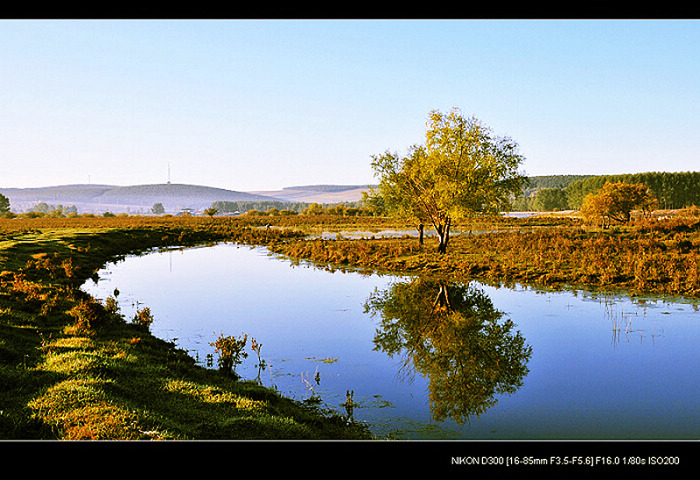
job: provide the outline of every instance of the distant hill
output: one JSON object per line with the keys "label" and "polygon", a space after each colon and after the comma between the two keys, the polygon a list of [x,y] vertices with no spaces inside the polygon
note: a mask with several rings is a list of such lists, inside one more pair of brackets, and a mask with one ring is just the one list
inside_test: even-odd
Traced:
{"label": "distant hill", "polygon": [[352,190],[363,189],[368,188],[368,185],[309,185],[305,186],[298,186],[284,187],[282,191],[303,191],[307,192],[328,193],[346,192]]}
{"label": "distant hill", "polygon": [[155,184],[153,185],[144,185],[117,187],[104,192],[97,199],[103,203],[118,204],[132,204],[145,205],[150,207],[157,202],[162,203],[167,210],[187,208],[197,210],[210,207],[213,202],[218,200],[239,201],[266,200],[265,196],[211,187],[181,184]]}
{"label": "distant hill", "polygon": [[361,201],[362,196],[362,192],[369,189],[369,185],[311,185],[307,186],[300,186],[286,187],[281,190],[251,192],[289,202],[300,202],[326,204]]}
{"label": "distant hill", "polygon": [[152,206],[156,203],[162,203],[167,213],[176,213],[185,209],[200,211],[210,206],[213,202],[222,200],[233,201],[253,201],[278,200],[262,195],[203,186],[180,184],[152,184],[150,185],[122,186],[102,185],[70,185],[34,188],[0,188],[0,192],[10,200],[11,209],[16,212],[28,211],[41,202],[51,205],[76,206],[79,212],[103,213],[107,211],[114,213],[128,212],[133,213],[149,213]]}

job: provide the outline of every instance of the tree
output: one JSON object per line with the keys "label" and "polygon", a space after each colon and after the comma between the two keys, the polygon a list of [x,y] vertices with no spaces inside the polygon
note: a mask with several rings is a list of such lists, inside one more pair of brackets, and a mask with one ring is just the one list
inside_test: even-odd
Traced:
{"label": "tree", "polygon": [[374,216],[381,216],[385,214],[385,207],[384,200],[381,195],[377,194],[375,190],[370,188],[370,189],[362,192],[361,203],[363,209],[368,212],[369,215]]}
{"label": "tree", "polygon": [[516,171],[523,159],[517,152],[517,145],[510,138],[493,136],[492,132],[474,117],[464,118],[458,109],[452,109],[447,115],[433,110],[429,116],[425,144],[410,147],[408,155],[403,157],[387,152],[382,155],[372,157],[372,166],[380,183],[371,195],[383,197],[385,208],[390,214],[405,218],[410,218],[420,226],[425,223],[431,223],[438,236],[438,253],[446,253],[450,230],[454,221],[470,218],[478,214],[496,214],[503,209],[507,209],[515,196],[521,193],[525,178]]}
{"label": "tree", "polygon": [[640,183],[606,182],[598,193],[589,193],[584,199],[580,212],[587,220],[602,219],[603,228],[608,228],[611,221],[626,222],[630,220],[632,210],[639,209],[646,213],[651,211],[659,204],[647,186]]}
{"label": "tree", "polygon": [[78,213],[77,207],[75,205],[71,205],[64,208],[63,209],[63,214],[67,216],[70,215],[77,215]]}
{"label": "tree", "polygon": [[544,188],[538,191],[532,204],[533,209],[539,211],[545,211],[566,210],[568,205],[565,190],[558,188]]}
{"label": "tree", "polygon": [[218,209],[213,206],[210,207],[204,210],[204,213],[210,217],[211,218],[218,213]]}
{"label": "tree", "polygon": [[156,215],[160,215],[162,214],[166,212],[162,203],[155,203],[151,209],[152,213]]}
{"label": "tree", "polygon": [[302,212],[306,215],[320,215],[324,213],[324,209],[323,206],[317,203],[312,203]]}
{"label": "tree", "polygon": [[2,194],[0,194],[0,214],[2,214],[6,213],[10,211],[10,202],[8,198]]}
{"label": "tree", "polygon": [[48,214],[50,211],[54,209],[54,207],[48,205],[47,203],[43,202],[39,202],[33,206],[32,211],[40,213]]}

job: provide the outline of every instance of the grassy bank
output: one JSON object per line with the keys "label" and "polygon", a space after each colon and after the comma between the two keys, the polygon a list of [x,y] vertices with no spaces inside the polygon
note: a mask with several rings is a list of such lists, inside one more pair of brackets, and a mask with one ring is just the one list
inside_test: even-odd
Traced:
{"label": "grassy bank", "polygon": [[212,222],[207,219],[50,219],[0,220],[0,439],[328,439],[367,438],[367,431],[356,425],[347,425],[343,418],[297,403],[251,381],[240,381],[201,366],[174,345],[151,336],[146,325],[130,321],[119,314],[118,297],[112,297],[103,304],[82,293],[78,287],[106,263],[127,254],[164,246],[183,246],[225,240],[259,244],[281,242],[299,235],[289,232],[240,227],[230,222]]}

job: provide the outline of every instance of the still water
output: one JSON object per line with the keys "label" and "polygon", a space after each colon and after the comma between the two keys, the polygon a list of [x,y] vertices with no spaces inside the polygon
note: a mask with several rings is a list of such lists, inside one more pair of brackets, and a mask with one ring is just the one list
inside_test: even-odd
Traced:
{"label": "still water", "polygon": [[[247,357],[235,370],[243,377],[277,389],[280,393],[300,400],[321,399],[321,404],[368,426],[377,437],[407,439],[700,439],[700,380],[697,348],[700,331],[700,312],[696,302],[656,297],[635,298],[578,291],[553,292],[521,287],[497,287],[471,282],[467,286],[408,277],[333,271],[271,255],[265,248],[221,244],[207,247],[163,251],[129,257],[100,271],[98,282],[88,281],[82,289],[103,300],[118,288],[121,312],[130,320],[137,308],[148,306],[155,318],[151,332],[187,351],[205,366],[214,349],[210,345],[219,335],[248,336]],[[262,345],[260,353],[266,367],[260,370],[256,354],[249,349],[251,337]],[[353,409],[345,409],[348,393],[352,396]]]}

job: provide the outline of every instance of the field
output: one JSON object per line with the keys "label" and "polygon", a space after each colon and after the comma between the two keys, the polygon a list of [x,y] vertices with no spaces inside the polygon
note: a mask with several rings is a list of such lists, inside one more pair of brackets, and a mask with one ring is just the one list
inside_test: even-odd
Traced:
{"label": "field", "polygon": [[[373,238],[373,231],[413,228],[393,220],[370,217],[317,216],[167,217],[104,217],[0,219],[0,439],[92,439],[367,438],[367,431],[337,416],[285,398],[251,381],[238,380],[199,365],[173,344],[153,338],[148,329],[148,311],[141,318],[126,319],[119,313],[118,292],[103,304],[85,294],[78,288],[107,263],[125,255],[162,247],[177,247],[227,241],[267,246],[274,252],[340,269],[346,268],[440,275],[463,279],[475,278],[491,282],[535,284],[551,288],[591,288],[627,291],[631,294],[656,294],[700,297],[700,214],[693,208],[679,211],[662,220],[639,218],[629,224],[604,230],[587,226],[574,216],[546,216],[527,219],[510,218],[463,226],[451,240],[447,255],[437,256],[431,237],[422,246],[414,237]],[[335,241],[316,238],[323,230],[341,233]],[[363,231],[360,239],[343,239],[343,232]]]}

